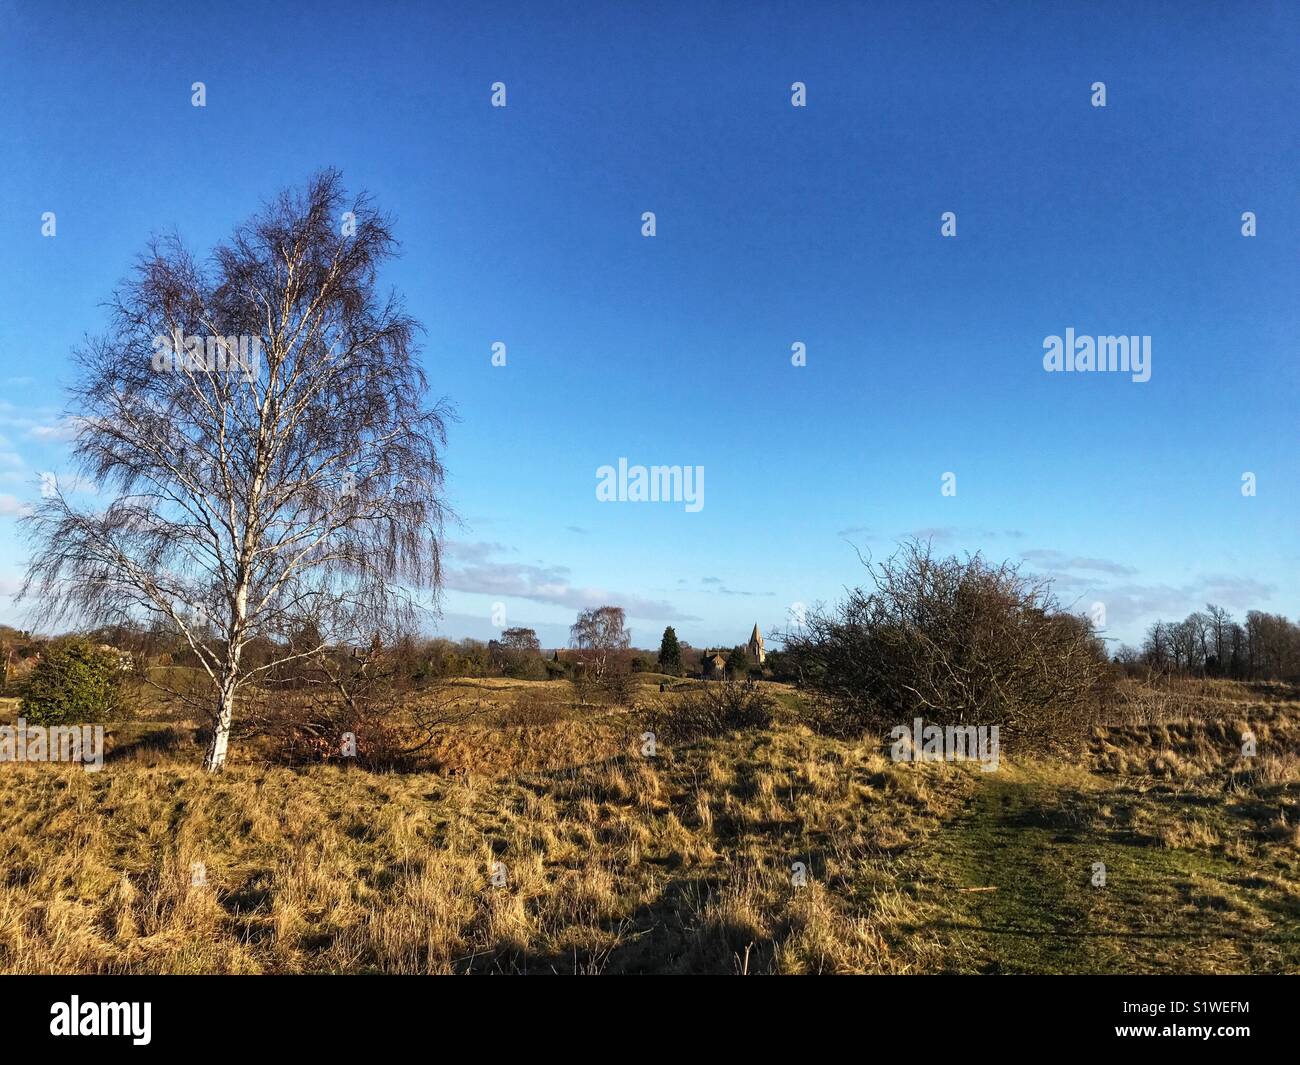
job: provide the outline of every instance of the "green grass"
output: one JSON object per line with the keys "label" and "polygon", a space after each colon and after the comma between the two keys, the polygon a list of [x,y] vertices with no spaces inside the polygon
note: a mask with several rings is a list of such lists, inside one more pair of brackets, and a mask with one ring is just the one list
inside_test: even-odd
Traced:
{"label": "green grass", "polygon": [[[1300,854],[1269,827],[1279,807],[1256,797],[1235,797],[1215,790],[1109,779],[1073,767],[1033,762],[1007,766],[982,780],[966,808],[923,846],[917,894],[938,909],[921,927],[940,935],[951,973],[1300,972]],[[1093,885],[1093,864],[1105,864],[1105,886]],[[996,888],[962,893],[959,888]]]}

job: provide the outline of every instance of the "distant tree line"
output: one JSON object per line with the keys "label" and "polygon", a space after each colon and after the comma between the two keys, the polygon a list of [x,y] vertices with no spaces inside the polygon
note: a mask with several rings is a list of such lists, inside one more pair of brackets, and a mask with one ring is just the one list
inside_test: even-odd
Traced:
{"label": "distant tree line", "polygon": [[1253,610],[1247,613],[1244,622],[1235,621],[1227,610],[1209,603],[1204,611],[1195,611],[1181,621],[1157,621],[1150,626],[1140,648],[1124,645],[1115,653],[1115,661],[1130,673],[1149,671],[1164,675],[1215,677],[1246,680],[1300,680],[1300,626],[1282,615]]}

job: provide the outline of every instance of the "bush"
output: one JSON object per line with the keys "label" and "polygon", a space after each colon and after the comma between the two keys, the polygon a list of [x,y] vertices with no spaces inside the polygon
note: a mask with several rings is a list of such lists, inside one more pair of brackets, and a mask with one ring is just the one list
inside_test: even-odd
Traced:
{"label": "bush", "polygon": [[35,725],[61,725],[100,722],[119,715],[126,706],[125,672],[117,652],[100,648],[83,639],[74,639],[49,647],[28,678],[23,695],[21,713],[25,720]]}
{"label": "bush", "polygon": [[540,726],[551,725],[563,720],[569,715],[566,706],[549,698],[542,692],[535,689],[524,689],[516,694],[511,705],[501,714],[501,725]]}
{"label": "bush", "polygon": [[[239,732],[255,740],[260,755],[275,764],[298,765],[320,762],[353,763],[371,768],[409,768],[409,760],[403,746],[409,739],[392,713],[367,707],[367,712],[361,713],[343,701],[311,692],[289,691],[266,691],[248,688],[242,693],[244,716]],[[348,759],[343,755],[343,740],[350,733],[356,744],[355,757]]]}
{"label": "bush", "polygon": [[658,672],[658,659],[653,655],[646,653],[636,653],[631,660],[631,672]]}
{"label": "bush", "polygon": [[[499,709],[479,687],[435,683],[409,698],[391,689],[381,668],[374,684],[351,687],[346,699],[338,691],[323,687],[302,691],[279,691],[248,687],[244,690],[241,732],[253,740],[261,756],[277,764],[297,765],[322,762],[404,771],[417,769],[439,733],[452,731],[487,719]],[[345,756],[342,743],[349,733],[355,742],[355,753]]]}
{"label": "bush", "polygon": [[600,695],[611,704],[617,706],[630,706],[639,685],[630,668],[626,668],[621,662],[608,668],[598,684]]}
{"label": "bush", "polygon": [[779,682],[794,683],[800,683],[802,678],[798,670],[798,664],[789,653],[779,650],[771,650],[766,653],[765,667],[772,679]]}
{"label": "bush", "polygon": [[514,679],[529,680],[542,680],[550,678],[545,660],[539,654],[531,653],[516,653],[503,664],[501,672],[503,676]]}
{"label": "bush", "polygon": [[1088,619],[1063,612],[1049,593],[1049,585],[1021,576],[1014,565],[991,566],[978,556],[934,558],[928,544],[910,542],[888,561],[870,568],[874,588],[854,590],[837,610],[811,612],[803,629],[785,638],[786,654],[823,702],[822,725],[832,718],[834,732],[907,725],[917,716],[932,724],[999,725],[1002,742],[1019,740],[1043,747],[1078,741],[1085,733],[1114,674]]}
{"label": "bush", "polygon": [[678,741],[720,735],[731,731],[768,728],[772,724],[775,702],[762,689],[734,682],[711,682],[693,689],[671,705],[655,710],[649,722],[650,730],[664,738]]}

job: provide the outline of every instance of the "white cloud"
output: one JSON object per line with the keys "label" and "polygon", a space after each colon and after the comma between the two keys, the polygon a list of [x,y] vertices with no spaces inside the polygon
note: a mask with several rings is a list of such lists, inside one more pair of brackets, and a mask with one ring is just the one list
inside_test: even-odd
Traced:
{"label": "white cloud", "polygon": [[0,494],[0,516],[19,516],[24,515],[30,511],[31,507],[30,503],[10,494]]}
{"label": "white cloud", "polygon": [[1062,552],[1046,549],[1035,549],[1021,553],[1021,557],[1034,564],[1058,571],[1080,570],[1103,573],[1114,576],[1134,576],[1138,571],[1133,567],[1109,560],[1089,557],[1070,556]]}
{"label": "white cloud", "polygon": [[488,595],[503,598],[512,597],[571,608],[576,610],[605,605],[622,606],[629,616],[648,620],[695,621],[699,618],[681,613],[669,603],[601,587],[580,587],[571,583],[568,567],[494,561],[489,557],[506,549],[499,544],[450,542],[445,546],[448,557],[466,564],[444,569],[444,586],[449,590]]}

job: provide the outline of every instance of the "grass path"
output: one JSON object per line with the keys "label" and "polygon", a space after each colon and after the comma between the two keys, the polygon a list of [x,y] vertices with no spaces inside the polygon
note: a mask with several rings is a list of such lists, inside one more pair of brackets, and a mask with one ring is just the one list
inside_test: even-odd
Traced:
{"label": "grass path", "polygon": [[[1300,971],[1300,912],[1293,892],[1298,866],[1292,848],[1271,845],[1251,816],[1258,808],[1236,809],[1219,795],[1212,804],[1195,791],[1125,782],[1057,764],[1004,765],[1000,772],[985,774],[967,806],[923,847],[919,892],[934,907],[933,916],[915,931],[940,937],[949,973],[1040,973]],[[1092,884],[1096,862],[1105,863],[1105,887]]]}

